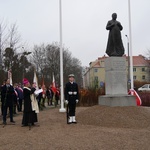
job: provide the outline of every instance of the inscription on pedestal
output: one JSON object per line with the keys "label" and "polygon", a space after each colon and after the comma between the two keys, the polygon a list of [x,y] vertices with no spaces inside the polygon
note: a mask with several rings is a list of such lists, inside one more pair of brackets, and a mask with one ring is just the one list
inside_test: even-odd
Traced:
{"label": "inscription on pedestal", "polygon": [[105,62],[105,69],[106,71],[113,70],[117,70],[121,71],[122,70],[126,70],[126,59],[122,57],[121,58],[119,57],[110,57],[106,59]]}
{"label": "inscription on pedestal", "polygon": [[115,67],[112,67],[116,70],[121,70],[125,69],[125,65],[124,61],[113,61],[113,66]]}
{"label": "inscription on pedestal", "polygon": [[106,86],[106,90],[105,88],[106,95],[116,95],[125,94],[126,96],[127,92],[127,81],[126,64],[126,59],[122,57],[109,57],[105,62],[105,68],[106,76],[105,80]]}

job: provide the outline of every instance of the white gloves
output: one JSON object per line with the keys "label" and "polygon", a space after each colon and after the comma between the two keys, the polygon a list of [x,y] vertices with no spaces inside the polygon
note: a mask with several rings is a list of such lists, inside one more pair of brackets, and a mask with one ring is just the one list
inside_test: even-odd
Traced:
{"label": "white gloves", "polygon": [[68,104],[68,100],[65,100],[65,103]]}
{"label": "white gloves", "polygon": [[[65,103],[68,104],[69,103],[68,100],[65,100]],[[77,99],[76,102],[77,103],[80,101]]]}

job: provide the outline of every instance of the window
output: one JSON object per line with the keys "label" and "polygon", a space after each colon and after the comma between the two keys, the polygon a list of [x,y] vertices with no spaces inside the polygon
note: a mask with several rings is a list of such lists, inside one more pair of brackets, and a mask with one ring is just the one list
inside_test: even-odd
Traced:
{"label": "window", "polygon": [[143,85],[142,88],[148,88],[148,87],[147,83],[146,85]]}
{"label": "window", "polygon": [[145,68],[142,68],[142,72],[145,72]]}
{"label": "window", "polygon": [[133,68],[133,72],[136,72],[136,68]]}
{"label": "window", "polygon": [[145,80],[145,75],[144,76],[143,74],[142,79]]}
{"label": "window", "polygon": [[94,78],[94,82],[95,88],[98,88],[98,76],[95,76]]}
{"label": "window", "polygon": [[95,67],[94,72],[98,72],[98,69],[96,68]]}
{"label": "window", "polygon": [[133,79],[136,80],[136,76],[133,76]]}
{"label": "window", "polygon": [[98,76],[95,76],[94,79],[96,81],[98,81]]}

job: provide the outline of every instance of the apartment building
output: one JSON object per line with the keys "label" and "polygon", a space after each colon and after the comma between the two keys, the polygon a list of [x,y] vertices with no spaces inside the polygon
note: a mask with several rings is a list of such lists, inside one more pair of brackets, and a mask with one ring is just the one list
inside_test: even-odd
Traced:
{"label": "apartment building", "polygon": [[[105,63],[104,63],[106,58],[108,57],[104,56],[103,57],[99,57],[98,59],[94,61],[89,63],[89,67],[85,68],[83,75],[83,87],[88,89],[89,88],[99,88],[104,86],[105,80]],[[141,55],[137,56],[133,56],[133,79],[137,81],[146,82],[150,82],[150,61],[145,59],[146,58]],[[131,65],[128,62],[128,58],[127,56],[123,56],[126,57],[126,65],[127,79],[129,79],[129,72],[127,71],[131,70],[127,67]]]}

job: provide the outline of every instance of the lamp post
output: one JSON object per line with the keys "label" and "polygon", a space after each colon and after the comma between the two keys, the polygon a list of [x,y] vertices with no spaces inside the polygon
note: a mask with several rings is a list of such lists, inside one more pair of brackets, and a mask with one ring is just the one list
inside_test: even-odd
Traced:
{"label": "lamp post", "polygon": [[128,83],[127,81],[128,85],[128,89],[130,89],[130,63],[129,50],[129,39],[127,35],[125,35],[127,38],[127,43],[128,57]]}

